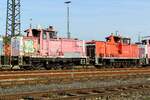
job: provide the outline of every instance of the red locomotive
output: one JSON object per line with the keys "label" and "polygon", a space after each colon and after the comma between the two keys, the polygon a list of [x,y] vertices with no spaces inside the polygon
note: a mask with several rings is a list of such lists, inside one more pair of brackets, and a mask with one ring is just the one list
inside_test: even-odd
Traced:
{"label": "red locomotive", "polygon": [[131,44],[131,39],[129,38],[119,36],[115,36],[112,34],[108,37],[106,37],[106,42],[102,41],[91,41],[86,43],[87,55],[90,59],[90,63],[94,65],[104,66],[120,67],[124,67],[133,65],[134,66],[139,64],[139,49],[138,45],[134,44]]}

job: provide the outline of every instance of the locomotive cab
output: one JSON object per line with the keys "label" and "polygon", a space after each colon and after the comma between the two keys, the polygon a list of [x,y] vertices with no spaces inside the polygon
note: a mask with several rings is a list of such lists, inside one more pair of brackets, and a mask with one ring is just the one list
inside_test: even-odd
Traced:
{"label": "locomotive cab", "polygon": [[[55,39],[57,38],[57,33],[53,28],[53,26],[49,26],[49,28],[45,29],[31,29],[31,28],[27,30],[24,31],[27,33],[27,37],[31,37],[40,38],[41,34],[43,38],[44,38],[48,37],[52,39],[52,38]],[[48,34],[47,35],[47,33],[48,33]]]}
{"label": "locomotive cab", "polygon": [[118,43],[129,44],[127,45],[131,44],[131,39],[126,37],[116,36],[118,35],[114,36],[112,33],[111,35],[112,36],[106,37],[106,42]]}

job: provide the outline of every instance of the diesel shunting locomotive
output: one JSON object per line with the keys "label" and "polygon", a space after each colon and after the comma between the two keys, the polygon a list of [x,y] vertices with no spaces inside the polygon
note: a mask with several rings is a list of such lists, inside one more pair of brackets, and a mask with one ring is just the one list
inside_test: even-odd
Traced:
{"label": "diesel shunting locomotive", "polygon": [[19,66],[19,68],[28,69],[36,69],[40,68],[49,69],[56,68],[54,69],[61,68],[72,68],[75,66],[86,66],[91,65],[97,67],[95,68],[108,67],[123,67],[144,66],[149,65],[150,61],[150,38],[143,38],[143,40],[139,43],[132,43],[130,38],[120,36],[111,34],[110,36],[106,37],[106,41],[99,41],[93,40],[89,41],[81,40],[74,38],[69,38],[59,37],[56,30],[52,27],[54,26],[48,26],[50,27],[45,29],[41,28],[30,28],[26,30],[25,31],[26,35],[24,36],[17,36],[11,37],[10,44],[7,48],[10,50],[6,50],[6,44],[5,46],[4,44],[4,40],[2,37],[0,40],[0,44],[1,64],[3,67],[6,56],[9,56],[9,63],[10,67]]}

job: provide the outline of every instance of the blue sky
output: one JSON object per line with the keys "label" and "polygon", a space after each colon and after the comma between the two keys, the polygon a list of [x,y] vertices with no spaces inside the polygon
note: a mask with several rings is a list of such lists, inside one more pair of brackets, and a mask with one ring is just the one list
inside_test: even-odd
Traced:
{"label": "blue sky", "polygon": [[[71,32],[73,37],[76,37],[81,39],[90,40],[104,40],[104,36],[105,37],[112,32],[115,32],[117,29],[122,36],[128,36],[132,38],[136,41],[138,37],[139,34],[144,35],[150,35],[150,0],[72,0],[71,9]],[[66,36],[66,7],[64,3],[65,0],[21,0],[21,16],[22,28],[22,32],[24,35],[23,30],[24,30],[29,27],[29,23],[30,23],[29,19],[32,18],[33,20],[32,22],[33,26],[42,25],[40,26],[46,27],[50,25],[51,25],[55,26],[61,36]],[[5,26],[6,20],[5,22],[6,16],[5,18],[6,12],[6,1],[8,0],[1,0],[0,3],[0,32],[1,34],[5,33]]]}

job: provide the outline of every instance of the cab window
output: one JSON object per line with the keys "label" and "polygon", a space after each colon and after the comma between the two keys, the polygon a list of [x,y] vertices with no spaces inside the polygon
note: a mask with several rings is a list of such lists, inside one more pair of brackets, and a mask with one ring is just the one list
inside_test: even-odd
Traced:
{"label": "cab window", "polygon": [[[39,31],[35,29],[32,30],[33,37],[40,37],[40,31]],[[28,33],[29,35],[29,32]]]}
{"label": "cab window", "polygon": [[142,43],[143,45],[147,45],[147,41],[145,40],[143,40]]}

